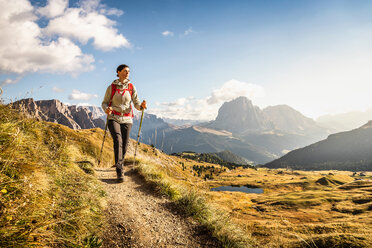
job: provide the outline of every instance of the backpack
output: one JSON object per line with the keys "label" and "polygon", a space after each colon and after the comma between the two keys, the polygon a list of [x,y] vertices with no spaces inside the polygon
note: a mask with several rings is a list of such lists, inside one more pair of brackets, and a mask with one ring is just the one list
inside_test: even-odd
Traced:
{"label": "backpack", "polygon": [[[132,83],[128,83],[128,88],[123,90],[123,91],[124,92],[120,93],[120,89],[117,89],[116,84],[112,83],[111,86],[112,88],[110,101],[108,105],[110,107],[112,104],[112,99],[116,91],[120,94],[123,96],[127,90],[128,91],[129,91],[131,97],[132,97],[133,91],[133,85]],[[133,113],[132,105],[130,105],[131,107],[131,112],[129,113],[123,114],[114,110],[113,111],[112,110],[113,114],[123,116],[128,116],[132,117],[134,116]]]}

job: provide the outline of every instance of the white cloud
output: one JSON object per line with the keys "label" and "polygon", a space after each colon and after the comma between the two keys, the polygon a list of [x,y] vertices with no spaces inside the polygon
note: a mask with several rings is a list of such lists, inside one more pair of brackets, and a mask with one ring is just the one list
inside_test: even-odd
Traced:
{"label": "white cloud", "polygon": [[55,85],[52,89],[52,91],[56,92],[57,93],[61,93],[65,91],[64,89],[56,87]]}
{"label": "white cloud", "polygon": [[167,30],[163,32],[162,31],[162,35],[166,37],[167,36],[173,36],[174,34],[174,33],[168,30]]}
{"label": "white cloud", "polygon": [[83,54],[80,48],[69,40],[63,37],[59,37],[51,41],[43,34],[43,31],[36,22],[38,18],[33,12],[35,11],[33,6],[26,0],[18,0],[10,1],[0,0],[0,73],[17,73],[34,72],[38,71],[47,72],[73,73],[92,70],[93,56],[88,54]]}
{"label": "white cloud", "polygon": [[118,16],[118,17],[124,14],[125,13],[121,10],[115,8],[112,8],[108,9],[102,9],[98,12],[104,15],[114,16]]}
{"label": "white cloud", "polygon": [[101,4],[100,5],[100,0],[83,0],[78,3],[80,8],[83,9],[88,12],[92,12],[99,8]]}
{"label": "white cloud", "polygon": [[0,83],[0,87],[1,86],[9,84],[15,84],[19,82],[22,78],[22,76],[20,76],[14,79],[8,78],[4,80]]}
{"label": "white cloud", "polygon": [[87,44],[89,40],[93,39],[93,46],[97,49],[106,51],[121,47],[132,47],[129,42],[122,34],[118,34],[118,30],[115,28],[116,22],[107,18],[104,14],[111,14],[115,13],[116,15],[120,14],[118,9],[111,9],[107,10],[100,5],[98,0],[92,1],[83,1],[80,8],[67,8],[62,15],[50,20],[48,25],[45,29],[46,33],[50,35],[57,35],[77,40],[83,44]]}
{"label": "white cloud", "polygon": [[48,0],[48,2],[46,6],[38,9],[37,12],[43,16],[50,18],[51,18],[62,15],[67,8],[68,6],[68,0]]}
{"label": "white cloud", "polygon": [[83,0],[79,2],[79,7],[87,12],[94,12],[96,11],[104,15],[109,15],[120,16],[124,14],[125,13],[121,10],[114,8],[106,8],[108,7],[104,4],[102,4],[100,0]]}
{"label": "white cloud", "polygon": [[263,87],[253,84],[238,81],[233,79],[226,82],[219,88],[213,90],[211,94],[212,95],[207,98],[207,103],[210,104],[216,104],[225,102],[236,98],[240,96],[245,96],[250,99],[253,100],[257,97],[263,97],[265,93]]}
{"label": "white cloud", "polygon": [[230,80],[211,92],[210,96],[199,99],[192,97],[180,98],[173,102],[168,102],[156,103],[157,108],[149,110],[152,113],[160,117],[167,118],[197,120],[212,120],[217,116],[218,110],[223,103],[234,99],[240,96],[244,96],[252,100],[265,96],[265,91],[261,86],[243,82],[236,80]]}
{"label": "white cloud", "polygon": [[[91,40],[94,47],[105,51],[121,47],[130,47],[130,44],[125,37],[114,28],[116,22],[107,18],[105,15],[121,15],[123,12],[117,9],[107,7],[96,0],[90,1],[81,1],[79,7],[75,8],[68,8],[68,0],[48,0],[46,7],[36,8],[30,4],[30,0],[14,0],[12,1],[0,0],[0,73],[14,73],[21,74],[35,72],[68,73],[74,75],[81,72],[93,70],[94,57],[89,54],[84,54],[79,46],[70,39],[77,40],[84,44]],[[48,22],[47,26],[43,28],[38,25],[39,18],[46,18]]]}
{"label": "white cloud", "polygon": [[191,26],[190,28],[189,28],[185,31],[183,35],[186,36],[192,33],[194,33],[193,29],[192,28]]}
{"label": "white cloud", "polygon": [[68,99],[71,100],[84,100],[88,101],[93,98],[98,98],[98,95],[94,94],[85,93],[81,92],[78,90],[74,89],[70,95],[69,95]]}

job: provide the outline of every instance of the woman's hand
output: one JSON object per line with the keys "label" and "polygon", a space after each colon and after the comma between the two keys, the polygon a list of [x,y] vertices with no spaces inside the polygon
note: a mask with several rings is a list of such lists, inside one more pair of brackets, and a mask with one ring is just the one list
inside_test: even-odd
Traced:
{"label": "woman's hand", "polygon": [[147,105],[145,100],[143,100],[143,102],[141,104],[141,109],[147,109]]}
{"label": "woman's hand", "polygon": [[113,110],[111,107],[108,107],[105,112],[106,112],[107,115],[111,115],[111,114]]}

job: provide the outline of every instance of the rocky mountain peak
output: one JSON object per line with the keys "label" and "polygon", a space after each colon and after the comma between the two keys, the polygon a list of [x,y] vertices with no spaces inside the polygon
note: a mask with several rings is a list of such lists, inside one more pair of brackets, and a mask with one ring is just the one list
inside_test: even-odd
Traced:
{"label": "rocky mountain peak", "polygon": [[34,118],[41,120],[46,121],[57,123],[67,126],[73,129],[80,129],[93,128],[97,127],[104,128],[105,124],[103,120],[98,118],[93,118],[92,112],[85,108],[81,108],[74,105],[68,106],[64,104],[60,101],[55,99],[49,100],[45,100],[35,101],[31,98],[30,98],[17,101],[11,104],[12,108],[19,110],[21,112],[25,113],[26,116]]}
{"label": "rocky mountain peak", "polygon": [[239,97],[229,102],[225,102],[219,109],[217,118],[211,123],[211,127],[228,130],[234,132],[242,132],[248,130],[261,130],[269,128],[272,126],[264,115],[262,111],[259,107],[253,105],[249,99],[245,97]]}
{"label": "rocky mountain peak", "polygon": [[316,128],[317,126],[316,122],[312,119],[305,116],[298,111],[287,105],[278,105],[274,106],[269,106],[262,110],[268,120],[270,120],[273,124],[275,129],[282,130],[289,132],[303,132],[304,130]]}

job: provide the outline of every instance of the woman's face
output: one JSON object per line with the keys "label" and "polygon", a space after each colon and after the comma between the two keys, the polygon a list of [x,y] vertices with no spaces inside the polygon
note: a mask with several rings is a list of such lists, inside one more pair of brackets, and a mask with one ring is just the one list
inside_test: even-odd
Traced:
{"label": "woman's face", "polygon": [[118,73],[120,79],[128,79],[129,77],[130,71],[129,67],[125,67],[127,68],[124,68],[120,71]]}

